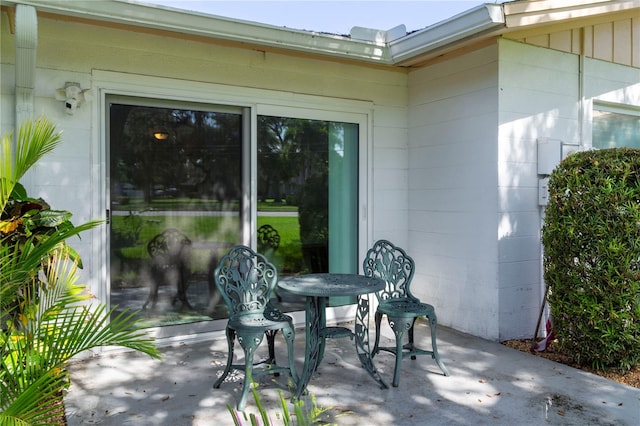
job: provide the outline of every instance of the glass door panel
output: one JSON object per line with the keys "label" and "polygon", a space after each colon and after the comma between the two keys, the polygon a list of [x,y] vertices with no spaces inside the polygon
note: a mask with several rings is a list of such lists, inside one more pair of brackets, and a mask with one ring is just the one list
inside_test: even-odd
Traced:
{"label": "glass door panel", "polygon": [[[355,273],[358,269],[357,263],[358,147],[358,124],[271,116],[258,116],[258,198],[257,202],[258,250],[267,256],[276,265],[281,276],[304,273],[327,272]],[[278,293],[280,308],[286,311],[303,309],[302,300],[289,295]],[[331,300],[332,304],[353,303],[349,298],[342,300]]]}
{"label": "glass door panel", "polygon": [[211,274],[219,259],[231,246],[241,241],[242,149],[242,114],[240,110],[157,106],[115,98],[109,102],[108,130],[110,226],[109,230],[110,262],[110,304],[122,308],[140,309],[146,325],[151,326],[183,324],[227,317],[226,307],[215,289]]}

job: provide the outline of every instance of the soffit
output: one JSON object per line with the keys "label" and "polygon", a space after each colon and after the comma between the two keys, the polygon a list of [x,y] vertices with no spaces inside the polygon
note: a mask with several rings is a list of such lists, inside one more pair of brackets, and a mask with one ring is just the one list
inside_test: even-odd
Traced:
{"label": "soffit", "polygon": [[96,1],[84,0],[65,1],[61,0],[27,0],[21,1],[3,0],[4,5],[24,4],[34,6],[39,13],[63,16],[59,19],[76,19],[95,24],[115,26],[135,31],[152,32],[173,36],[299,56],[317,57],[369,66],[409,68],[421,66],[458,50],[464,50],[491,42],[498,36],[526,31],[539,31],[543,27],[560,25],[575,26],[583,20],[594,20],[611,13],[633,13],[640,10],[640,0],[530,0],[516,1],[499,4],[485,4],[446,20],[390,42],[354,40],[348,36],[291,29],[123,0]]}

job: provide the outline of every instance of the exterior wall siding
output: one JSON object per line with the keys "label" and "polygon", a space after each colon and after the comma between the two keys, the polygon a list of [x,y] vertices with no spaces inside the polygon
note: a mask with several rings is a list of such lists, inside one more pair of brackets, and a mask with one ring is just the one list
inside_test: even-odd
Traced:
{"label": "exterior wall siding", "polygon": [[435,306],[439,323],[476,335],[494,339],[498,338],[498,283],[496,227],[497,137],[498,103],[497,90],[498,79],[497,44],[414,72],[409,77],[410,94],[409,103],[409,241],[408,252],[415,258],[417,265],[412,289],[416,295]]}
{"label": "exterior wall siding", "polygon": [[[409,72],[277,54],[197,41],[39,17],[35,113],[52,119],[63,132],[63,144],[36,166],[25,182],[32,195],[46,198],[54,207],[72,211],[76,224],[104,216],[102,209],[104,154],[98,92],[73,115],[67,115],[53,94],[68,81],[77,82],[84,88],[94,88],[99,73],[107,72],[140,81],[139,92],[145,93],[145,79],[164,78],[173,97],[180,98],[179,87],[199,87],[202,102],[218,103],[220,96],[241,93],[245,102],[305,105],[299,100],[311,96],[329,110],[341,102],[362,101],[370,105],[369,150],[371,193],[359,195],[368,198],[367,215],[370,241],[384,237],[407,249],[418,265],[412,288],[417,296],[436,307],[440,324],[492,340],[531,337],[542,298],[540,230],[542,210],[538,205],[537,141],[541,138],[557,139],[572,147],[590,147],[591,111],[595,100],[640,107],[640,69],[637,49],[629,54],[614,41],[629,33],[632,46],[638,46],[638,19],[593,28],[593,49],[586,52],[581,75],[579,54],[583,42],[576,29],[523,36],[516,41],[503,38],[491,45]],[[0,128],[2,135],[15,128],[14,40],[3,12],[0,42]],[[104,284],[104,227],[73,243],[86,260],[82,278],[102,300],[107,296]],[[610,58],[604,45],[611,35]]]}
{"label": "exterior wall siding", "polygon": [[[583,53],[586,57],[634,67],[640,67],[640,16],[636,16],[577,28],[566,29],[539,34],[537,33],[524,36],[516,36],[515,39],[533,45],[576,54]],[[507,34],[506,38],[513,38]]]}
{"label": "exterior wall siding", "polygon": [[[39,17],[38,24],[36,115],[43,115],[52,120],[63,133],[63,144],[36,167],[32,179],[26,182],[32,196],[43,197],[57,208],[72,211],[75,224],[103,216],[101,198],[104,188],[104,147],[100,146],[99,93],[92,92],[93,98],[70,115],[66,115],[61,101],[55,100],[55,91],[69,81],[81,83],[82,88],[91,88],[96,70],[135,76],[150,76],[171,79],[178,85],[212,85],[211,91],[202,91],[202,101],[217,103],[216,87],[224,86],[225,93],[233,93],[235,88],[249,95],[256,94],[250,102],[266,102],[260,97],[266,91],[283,103],[309,95],[318,97],[329,110],[336,102],[365,101],[373,105],[371,110],[361,111],[370,115],[371,127],[370,148],[375,168],[369,171],[374,185],[368,207],[368,217],[375,230],[369,237],[396,236],[399,243],[406,243],[407,191],[407,75],[404,71],[376,69],[335,62],[289,56],[149,34],[132,32],[121,29],[91,26],[84,23],[60,21]],[[82,278],[100,298],[106,297],[103,275],[105,254],[103,228],[72,244],[79,250],[86,263]],[[2,134],[13,129],[14,78],[13,36],[3,21],[1,70],[2,80]],[[143,93],[146,89],[141,85],[138,89]]]}
{"label": "exterior wall siding", "polygon": [[[628,67],[597,60],[589,59],[585,59],[584,68],[584,90],[587,101],[585,108],[586,121],[591,122],[591,112],[594,101],[600,101],[628,105],[636,108],[640,108],[640,68],[636,68]],[[585,145],[591,146],[591,137],[590,132],[585,132]]]}
{"label": "exterior wall siding", "polygon": [[500,339],[532,337],[544,292],[541,270],[540,228],[542,223],[542,209],[538,204],[537,143],[540,138],[560,139],[565,144],[579,144],[578,110],[580,98],[578,84],[579,61],[576,55],[537,47],[506,40],[500,40],[500,114],[498,148],[498,169],[499,225],[497,234],[499,250],[499,281]]}

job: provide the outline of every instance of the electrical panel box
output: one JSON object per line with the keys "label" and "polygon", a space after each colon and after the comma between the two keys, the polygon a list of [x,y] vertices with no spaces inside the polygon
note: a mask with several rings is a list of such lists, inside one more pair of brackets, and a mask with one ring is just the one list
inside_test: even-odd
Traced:
{"label": "electrical panel box", "polygon": [[562,143],[559,139],[539,138],[537,144],[537,171],[539,175],[550,175],[562,159]]}
{"label": "electrical panel box", "polygon": [[539,199],[538,203],[540,206],[544,206],[548,205],[549,199],[549,178],[540,178],[538,184],[538,191]]}

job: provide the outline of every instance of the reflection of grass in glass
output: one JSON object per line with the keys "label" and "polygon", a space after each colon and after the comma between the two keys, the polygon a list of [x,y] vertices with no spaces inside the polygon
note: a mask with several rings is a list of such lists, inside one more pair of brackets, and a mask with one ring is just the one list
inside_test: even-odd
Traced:
{"label": "reflection of grass in glass", "polygon": [[[176,228],[189,237],[192,242],[227,242],[235,245],[239,240],[239,220],[237,216],[142,216],[143,224],[141,228],[139,240],[133,245],[128,247],[112,247],[120,250],[120,254],[123,258],[132,259],[143,259],[148,258],[146,244],[156,235],[169,228]],[[258,227],[266,223],[272,225],[280,235],[281,241],[278,249],[271,258],[281,272],[289,273],[301,271],[303,267],[298,218],[294,216],[258,216]],[[197,273],[207,273],[209,265],[210,250],[204,249],[192,249],[192,272]],[[117,230],[123,226],[126,216],[113,215],[112,220],[112,227]]]}
{"label": "reflection of grass in glass", "polygon": [[262,201],[259,201],[257,207],[258,211],[265,212],[274,212],[279,211],[294,212],[298,210],[297,206],[288,204],[285,202],[279,202],[272,200],[266,200]]}
{"label": "reflection of grass in glass", "polygon": [[[156,235],[169,228],[174,228],[179,230],[189,237],[193,241],[221,241],[234,242],[238,240],[239,231],[238,229],[238,217],[200,216],[144,216],[144,224],[140,233],[140,243],[145,244]],[[113,216],[114,222],[121,218],[118,216]]]}
{"label": "reflection of grass in glass", "polygon": [[298,218],[294,216],[258,216],[258,227],[264,224],[269,224],[277,230],[280,236],[280,245],[277,251],[270,257],[270,261],[274,263],[280,273],[287,273],[298,272],[302,270],[303,266]]}
{"label": "reflection of grass in glass", "polygon": [[167,211],[239,211],[239,202],[220,202],[216,200],[195,198],[153,198],[149,204],[144,202],[142,198],[131,198],[117,206],[117,210],[125,211],[132,210],[136,211],[149,209]]}

